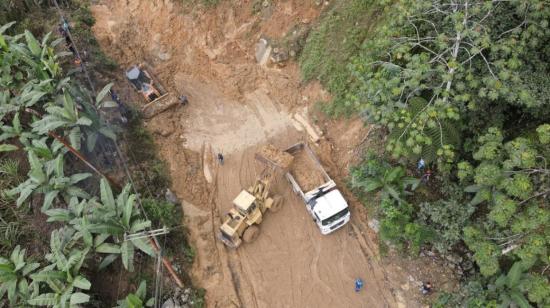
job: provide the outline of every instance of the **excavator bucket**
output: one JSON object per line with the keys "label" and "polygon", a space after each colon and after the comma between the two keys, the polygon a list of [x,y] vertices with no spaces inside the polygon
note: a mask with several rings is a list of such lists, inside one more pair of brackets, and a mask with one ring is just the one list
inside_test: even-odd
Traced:
{"label": "excavator bucket", "polygon": [[158,98],[142,107],[142,111],[145,118],[151,118],[158,114],[163,112],[181,103],[178,100],[173,94],[169,92],[170,93],[166,93]]}
{"label": "excavator bucket", "polygon": [[264,146],[255,154],[255,158],[260,161],[272,167],[281,169],[285,171],[289,169],[293,161],[294,157],[288,153],[281,150],[270,144]]}

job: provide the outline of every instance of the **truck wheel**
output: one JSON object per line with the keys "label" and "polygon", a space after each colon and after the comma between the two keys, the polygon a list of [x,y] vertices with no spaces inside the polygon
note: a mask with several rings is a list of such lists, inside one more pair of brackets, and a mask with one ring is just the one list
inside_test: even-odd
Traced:
{"label": "truck wheel", "polygon": [[278,211],[282,208],[283,202],[283,197],[279,195],[277,195],[273,197],[273,202],[270,208],[271,213],[272,212],[276,212]]}
{"label": "truck wheel", "polygon": [[258,231],[260,231],[259,227],[253,225],[253,226],[248,227],[245,231],[243,235],[243,239],[246,243],[250,243],[254,241],[258,236],[260,232]]}

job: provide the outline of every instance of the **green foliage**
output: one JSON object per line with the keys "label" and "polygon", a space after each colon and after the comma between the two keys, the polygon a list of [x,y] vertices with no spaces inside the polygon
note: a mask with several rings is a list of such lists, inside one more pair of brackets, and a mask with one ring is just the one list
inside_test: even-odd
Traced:
{"label": "green foliage", "polygon": [[418,187],[420,180],[405,175],[405,170],[401,166],[391,167],[387,162],[377,159],[371,154],[364,163],[358,167],[353,168],[351,174],[351,185],[353,189],[358,189],[363,192],[368,193],[377,191],[381,191],[381,200],[390,197],[401,202],[404,195],[410,194],[409,188],[412,191]]}
{"label": "green foliage", "polygon": [[377,211],[381,219],[380,228],[380,235],[382,239],[390,242],[399,248],[405,248],[404,243],[414,253],[418,253],[421,245],[433,239],[433,235],[432,230],[416,222],[416,211],[412,205],[407,202],[406,197],[410,195],[412,191],[418,187],[420,180],[405,175],[405,169],[401,167],[392,167],[388,162],[376,157],[375,153],[369,152],[364,162],[351,170],[351,185],[354,190],[363,194],[376,192],[380,192],[380,204]]}
{"label": "green foliage", "polygon": [[[535,118],[544,119],[549,102],[546,98],[537,99],[540,95],[539,89],[548,88],[548,82],[541,78],[535,87],[531,82],[531,67],[542,73],[547,67],[545,55],[548,48],[545,42],[549,34],[547,18],[550,10],[540,1],[513,1],[502,5],[492,2],[449,5],[431,1],[399,1],[386,6],[384,11],[391,17],[378,26],[351,63],[350,72],[356,86],[350,89],[343,105],[350,106],[365,114],[369,121],[386,126],[392,131],[388,150],[396,157],[417,157],[421,155],[431,156],[435,146],[437,157],[448,163],[454,161],[461,141],[446,134],[460,136],[462,130],[478,132],[490,125],[484,115],[496,112],[494,124],[503,125],[518,121],[513,115],[518,106]],[[420,110],[416,107],[419,97],[424,102]]]}
{"label": "green foliage", "polygon": [[[499,268],[497,261],[500,257],[496,245],[504,246],[501,250],[511,249],[516,257],[522,260],[527,269],[540,262],[544,264],[548,263],[548,247],[550,243],[547,239],[548,233],[546,226],[550,223],[550,210],[539,206],[546,195],[550,194],[549,186],[550,180],[547,175],[550,171],[547,167],[544,157],[550,153],[550,149],[546,144],[534,142],[522,137],[517,138],[505,143],[499,130],[490,128],[488,134],[479,137],[479,148],[474,154],[474,158],[480,162],[474,172],[474,181],[477,185],[471,186],[466,190],[477,193],[470,204],[486,204],[489,210],[487,217],[492,224],[481,222],[475,227],[469,227],[465,240],[468,246],[475,252],[476,260],[483,275],[490,276],[497,272]],[[501,236],[491,239],[481,234],[501,234]]]}
{"label": "green foliage", "polygon": [[142,280],[139,286],[135,293],[131,293],[127,295],[125,299],[117,301],[117,305],[116,308],[135,308],[152,307],[154,304],[154,298],[146,299],[146,282]]}
{"label": "green foliage", "polygon": [[464,240],[469,247],[474,251],[475,251],[474,258],[480,269],[481,274],[485,276],[489,276],[493,275],[498,272],[499,268],[498,259],[500,252],[497,245],[490,242],[486,240],[482,233],[478,230],[469,226],[464,229]]}
{"label": "green foliage", "polygon": [[88,303],[90,296],[82,292],[91,288],[91,283],[83,276],[79,273],[89,251],[90,248],[78,249],[78,238],[74,236],[74,231],[70,229],[63,229],[53,231],[50,238],[50,245],[51,253],[45,256],[51,264],[45,267],[37,273],[31,275],[33,282],[46,284],[51,292],[41,294],[27,301],[30,306],[42,306],[65,307]]}
{"label": "green foliage", "polygon": [[550,142],[550,124],[545,124],[540,126],[539,126],[536,131],[537,131],[539,139],[541,144],[549,144]]}
{"label": "green foliage", "polygon": [[86,200],[84,199],[79,202],[78,197],[72,197],[69,202],[67,208],[58,208],[45,210],[44,212],[48,217],[47,222],[62,222],[72,227],[76,231],[75,236],[82,239],[85,245],[89,247],[93,246],[93,238],[91,229],[93,221],[92,215],[99,205],[94,199],[90,200]]}
{"label": "green foliage", "polygon": [[524,288],[524,282],[525,276],[523,267],[521,262],[515,262],[507,274],[502,274],[496,279],[495,284],[496,289],[495,291],[498,295],[498,299],[500,303],[501,307],[507,307],[514,304],[522,308],[531,307],[531,306],[523,294]]}
{"label": "green foliage", "polygon": [[527,297],[530,302],[536,303],[540,306],[544,307],[550,304],[550,284],[547,278],[541,275],[537,274],[528,274],[523,283],[523,288],[527,291],[528,297]]}
{"label": "green foliage", "polygon": [[198,289],[192,290],[191,294],[191,298],[190,302],[194,303],[192,305],[193,308],[202,308],[206,307],[205,295],[206,291],[203,289],[202,288]]}
{"label": "green foliage", "polygon": [[136,167],[133,171],[134,184],[137,190],[143,192],[147,192],[147,197],[156,198],[157,196],[150,194],[149,191],[162,191],[170,186],[169,172],[164,161],[159,159],[153,137],[145,128],[139,115],[135,113],[130,118],[125,138],[128,148],[129,155]]}
{"label": "green foliage", "polygon": [[142,204],[147,215],[151,220],[154,226],[159,228],[164,226],[169,227],[174,227],[180,224],[182,218],[181,211],[179,207],[169,202],[164,200],[160,200],[156,199],[147,198],[142,200]]}
{"label": "green foliage", "polygon": [[[154,256],[155,254],[152,248],[144,238],[130,239],[126,239],[126,235],[140,232],[151,226],[151,222],[140,218],[140,214],[138,209],[134,204],[136,196],[129,194],[131,186],[127,185],[115,200],[110,187],[106,180],[102,178],[100,186],[102,206],[98,206],[96,210],[93,212],[94,222],[90,227],[90,232],[100,234],[96,238],[94,242],[96,252],[101,253],[108,254],[100,266],[100,268],[104,268],[115,260],[113,256],[120,255],[124,267],[129,271],[133,271],[133,262],[135,250],[138,249],[149,255]],[[106,242],[109,235],[115,239],[115,243]]]}
{"label": "green foliage", "polygon": [[30,263],[25,260],[25,249],[21,249],[19,245],[14,249],[9,258],[0,257],[0,298],[3,298],[6,293],[10,306],[14,307],[17,306],[24,305],[25,301],[36,295],[38,291],[37,285],[32,282],[29,284],[31,274],[40,267],[40,263]]}
{"label": "green foliage", "polygon": [[[0,162],[0,189],[7,189],[17,185],[23,180],[20,171],[20,166],[18,161],[13,159],[2,159]],[[5,198],[3,190],[1,194],[0,198]]]}
{"label": "green foliage", "polygon": [[181,0],[184,4],[193,5],[201,4],[207,7],[214,7],[219,4],[222,0]]}
{"label": "green foliage", "polygon": [[[75,173],[80,167],[67,157],[67,149],[58,139],[68,140],[72,147],[80,149],[83,142],[91,152],[100,134],[114,141],[116,134],[99,116],[96,109],[108,105],[110,101],[104,101],[109,85],[98,93],[95,102],[90,102],[88,93],[76,82],[64,77],[59,61],[63,54],[56,54],[54,49],[63,39],[51,42],[49,33],[40,41],[31,33],[27,31],[19,35],[7,35],[12,24],[0,27],[0,138],[0,151],[17,151],[13,154],[23,158],[26,152],[28,171],[26,181],[21,178],[17,161],[3,160],[0,169],[1,189],[12,188],[1,194],[0,230],[6,235],[10,234],[9,246],[15,241],[11,234],[19,230],[19,210],[11,206],[26,203],[31,196],[43,201],[42,211],[48,216],[48,222],[55,222],[64,226],[52,232],[50,238],[50,251],[44,258],[50,263],[37,272],[33,272],[38,265],[29,270],[23,258],[24,252],[17,245],[10,260],[2,258],[0,264],[0,305],[6,305],[5,296],[13,307],[43,306],[64,307],[79,307],[89,302],[90,296],[85,292],[91,288],[91,284],[81,272],[91,251],[107,255],[100,265],[104,267],[121,255],[124,268],[132,270],[135,249],[153,255],[152,247],[143,239],[128,239],[127,235],[144,231],[152,222],[140,219],[140,214],[134,203],[136,196],[130,194],[128,186],[115,198],[108,184],[103,180],[100,184],[100,202],[85,192],[82,183],[92,175],[85,173]],[[92,22],[90,15],[84,15],[78,20],[89,27]],[[8,221],[4,213],[11,213]],[[31,282],[27,281],[30,273]]]}
{"label": "green foliage", "polygon": [[17,202],[17,206],[21,206],[32,194],[44,194],[44,200],[42,210],[47,210],[59,195],[64,197],[64,200],[68,200],[72,197],[89,198],[88,194],[80,188],[75,185],[92,175],[88,173],[81,173],[72,175],[69,177],[64,176],[63,157],[60,153],[54,160],[46,161],[39,159],[33,150],[28,151],[28,158],[31,168],[28,174],[29,178],[24,182],[8,192],[11,195],[19,195]]}
{"label": "green foliage", "polygon": [[433,239],[434,235],[431,229],[421,224],[414,222],[414,218],[413,214],[414,210],[412,206],[405,202],[398,202],[389,198],[381,199],[380,207],[382,213],[382,217],[380,225],[380,236],[382,240],[389,241],[397,247],[401,249],[405,248],[402,244],[407,243],[409,248],[413,254],[418,254],[421,246]]}
{"label": "green foliage", "polygon": [[309,34],[299,60],[303,77],[306,81],[317,79],[332,93],[338,103],[327,105],[329,113],[337,114],[350,114],[351,106],[346,105],[343,99],[346,93],[352,85],[346,65],[350,58],[358,52],[363,41],[369,36],[372,26],[379,20],[378,7],[375,1],[350,0],[352,1],[337,1],[321,15],[319,23]]}
{"label": "green foliage", "polygon": [[[403,156],[408,157],[422,158],[428,163],[434,162],[449,163],[453,161],[454,157],[454,153],[452,149],[459,145],[460,139],[456,125],[454,116],[446,118],[440,117],[436,119],[436,113],[429,107],[429,103],[424,99],[419,97],[414,97],[409,100],[409,106],[400,110],[398,114],[385,123],[391,131],[386,149],[396,159]],[[374,116],[374,121],[381,121],[382,112],[378,110]]]}
{"label": "green foliage", "polygon": [[[547,206],[550,189],[548,162],[550,158],[550,125],[546,123],[550,110],[548,64],[550,29],[550,8],[543,0],[445,2],[424,0],[386,1],[380,0],[373,4],[384,8],[384,22],[371,29],[359,52],[353,52],[346,62],[347,70],[331,68],[335,76],[348,82],[342,91],[327,87],[336,98],[330,108],[334,110],[353,109],[368,121],[382,126],[388,133],[384,154],[401,163],[401,168],[410,168],[411,162],[422,158],[438,169],[434,180],[411,196],[399,196],[407,202],[397,202],[385,197],[380,203],[381,238],[403,246],[414,244],[414,238],[422,238],[422,227],[436,235],[428,240],[440,251],[446,251],[463,241],[472,252],[480,274],[469,277],[460,293],[446,296],[441,302],[443,306],[493,307],[500,305],[522,306],[547,304],[539,300],[548,288],[548,280],[536,278],[536,292],[531,295],[524,281],[548,268],[550,241],[550,211]],[[352,171],[352,183],[358,192],[375,191],[387,186],[387,175],[396,167],[388,165],[383,167],[363,163]],[[323,48],[317,48],[317,53],[303,53],[301,61],[306,76],[324,65]],[[495,286],[498,277],[516,276],[519,267],[521,263],[522,274],[518,284],[503,283],[500,288]],[[309,37],[313,46],[320,46],[320,32]],[[335,44],[346,55],[346,50]]]}
{"label": "green foliage", "polygon": [[462,240],[463,236],[462,231],[469,221],[471,216],[476,208],[468,204],[463,204],[456,200],[452,199],[448,201],[440,200],[433,202],[423,202],[419,204],[418,218],[421,223],[432,228],[434,232],[433,246],[441,253],[446,253]]}

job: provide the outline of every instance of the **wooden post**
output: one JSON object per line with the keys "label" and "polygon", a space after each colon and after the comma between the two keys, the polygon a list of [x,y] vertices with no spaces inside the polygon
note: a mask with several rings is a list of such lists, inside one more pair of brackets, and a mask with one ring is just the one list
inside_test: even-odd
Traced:
{"label": "wooden post", "polygon": [[[183,289],[184,285],[178,276],[175,272],[170,261],[168,260],[163,256],[162,257],[161,255],[163,264],[168,271],[175,282],[179,287]],[[149,239],[151,245],[155,251],[159,254],[160,254],[160,249],[152,238]]]}
{"label": "wooden post", "polygon": [[65,140],[63,138],[52,131],[51,130],[48,134],[60,142],[72,153],[91,169],[99,175],[105,178],[118,190],[122,190],[122,187],[113,179],[99,170],[84,157],[79,151],[74,148]]}

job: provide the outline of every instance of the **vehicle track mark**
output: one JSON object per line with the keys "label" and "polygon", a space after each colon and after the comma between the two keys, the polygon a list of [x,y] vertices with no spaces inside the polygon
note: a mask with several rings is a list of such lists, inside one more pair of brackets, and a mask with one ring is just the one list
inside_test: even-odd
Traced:
{"label": "vehicle track mark", "polygon": [[[351,231],[354,233],[354,237],[358,243],[365,258],[368,266],[371,272],[376,276],[377,272],[371,261],[372,259],[368,250],[367,251],[367,246],[370,250],[370,247],[366,244],[361,243],[366,240],[362,237],[363,241],[360,241],[358,236],[359,236],[358,228],[355,224],[350,222],[350,224],[352,227]],[[382,291],[387,289],[386,287],[380,284],[379,279],[374,279],[378,288],[381,292],[379,293],[382,295],[385,305],[389,307],[390,305],[385,293]],[[385,279],[386,276],[384,272],[384,268],[378,265],[377,268],[381,268]],[[379,265],[381,264],[376,264]]]}

